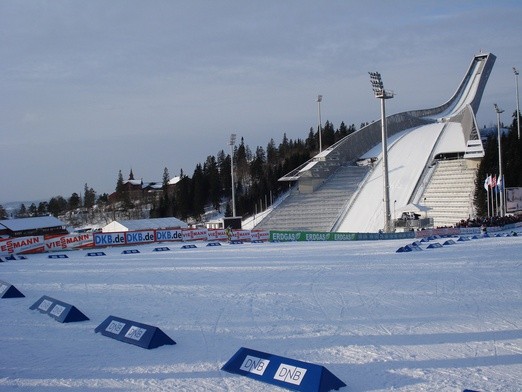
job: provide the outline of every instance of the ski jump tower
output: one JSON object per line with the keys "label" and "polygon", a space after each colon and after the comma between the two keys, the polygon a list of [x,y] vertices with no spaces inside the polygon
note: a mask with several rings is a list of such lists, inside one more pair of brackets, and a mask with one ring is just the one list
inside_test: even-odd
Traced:
{"label": "ski jump tower", "polygon": [[[434,108],[408,111],[388,116],[387,121],[389,168],[394,220],[398,211],[405,211],[412,206],[421,206],[426,216],[432,218],[435,226],[453,224],[474,215],[471,197],[474,190],[474,174],[484,152],[475,116],[496,58],[492,53],[481,53],[474,56],[462,81],[453,95],[447,102]],[[375,183],[382,184],[382,170],[381,155],[378,151],[381,144],[381,120],[364,127],[325,149],[310,160],[279,179],[298,185],[291,195],[263,221],[256,227],[268,229],[290,229],[353,232],[375,232],[382,228],[382,187],[375,188]],[[342,197],[336,198],[329,184],[340,182],[335,180],[339,176],[353,178],[356,184],[346,184]],[[465,176],[449,184],[449,173],[445,180],[443,175],[452,171],[443,163],[452,161],[459,162],[455,171],[467,172]],[[299,219],[293,220],[288,209],[290,205]],[[415,160],[409,159],[405,151],[415,153]],[[435,194],[429,189],[431,184],[441,192]],[[460,205],[454,203],[456,199],[462,199]],[[365,166],[367,170],[362,172],[360,168]],[[318,207],[311,208],[310,203]],[[329,195],[326,200],[324,192]]]}

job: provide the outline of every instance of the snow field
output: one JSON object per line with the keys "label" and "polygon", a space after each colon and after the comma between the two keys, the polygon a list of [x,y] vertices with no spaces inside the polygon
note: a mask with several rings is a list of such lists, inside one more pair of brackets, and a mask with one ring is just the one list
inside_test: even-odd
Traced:
{"label": "snow field", "polygon": [[[485,391],[519,391],[522,368],[522,285],[521,263],[522,237],[503,237],[474,240],[440,248],[408,253],[394,253],[409,241],[285,243],[246,244],[207,248],[198,243],[198,249],[152,252],[153,245],[136,247],[142,253],[122,255],[123,248],[103,249],[107,256],[85,257],[86,251],[68,252],[69,259],[48,259],[46,254],[28,256],[27,260],[0,263],[0,278],[16,286],[26,298],[0,300],[0,390],[35,391],[133,391],[281,391],[277,387],[221,371],[221,366],[242,346],[322,365],[347,384],[346,391],[458,391],[468,388]],[[178,344],[148,350],[95,334],[94,329],[109,315],[157,326]],[[62,324],[48,316],[28,308],[43,295],[47,295],[75,306],[91,319],[85,322]]]}

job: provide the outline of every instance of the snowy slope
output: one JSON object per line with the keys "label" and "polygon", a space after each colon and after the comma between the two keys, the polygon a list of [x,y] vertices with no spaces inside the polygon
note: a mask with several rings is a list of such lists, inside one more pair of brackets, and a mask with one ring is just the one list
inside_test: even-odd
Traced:
{"label": "snowy slope", "polygon": [[[28,256],[28,260],[0,263],[0,278],[13,284],[27,296],[20,299],[0,299],[0,391],[282,391],[273,386],[221,371],[221,367],[241,346],[323,365],[348,385],[342,391],[460,391],[466,388],[484,391],[519,391],[522,371],[522,288],[521,261],[522,237],[480,239],[420,252],[398,254],[394,252],[407,241],[325,243],[272,243],[235,245],[187,250],[176,249],[166,252],[152,252],[153,246],[140,246],[141,254],[123,255],[121,248],[105,249],[107,256],[86,257],[84,252],[69,252],[69,259],[51,260],[45,254]],[[156,326],[176,341],[177,345],[148,350],[95,334],[94,330],[109,314]],[[62,325],[48,316],[28,308],[43,295],[47,295],[75,305],[89,317],[90,321]]]}
{"label": "snowy slope", "polygon": [[[410,129],[399,134],[399,138],[391,139],[388,145],[388,158],[391,212],[393,217],[393,207],[399,209],[407,205],[417,182],[431,154],[433,146],[443,130],[444,124],[440,123],[435,123],[426,126]],[[383,187],[382,164],[382,159],[379,160],[373,171],[361,190],[355,202],[337,231],[344,232],[376,232],[384,227]],[[381,157],[381,143],[363,157],[377,156]]]}

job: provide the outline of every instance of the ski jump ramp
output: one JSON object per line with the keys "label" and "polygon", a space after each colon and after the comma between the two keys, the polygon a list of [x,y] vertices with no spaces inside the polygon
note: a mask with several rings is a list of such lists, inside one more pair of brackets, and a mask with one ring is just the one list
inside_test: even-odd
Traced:
{"label": "ski jump ramp", "polygon": [[[392,219],[398,218],[397,214],[408,209],[412,205],[417,206],[429,218],[431,208],[424,193],[435,175],[435,167],[440,161],[461,160],[473,175],[484,153],[475,117],[488,79],[496,58],[492,53],[480,53],[474,57],[462,81],[454,94],[446,103],[434,108],[409,111],[387,117],[390,200]],[[363,165],[369,166],[368,172],[360,181],[356,190],[343,205],[339,205],[339,210],[334,222],[324,222],[323,231],[354,232],[376,232],[384,228],[383,181],[381,135],[381,124],[379,120],[349,135],[283,177],[279,181],[297,182],[300,193],[312,194],[327,186],[329,179],[335,172]],[[452,185],[456,193],[461,186],[469,196],[469,202],[450,214],[453,224],[474,215],[471,199],[474,190],[469,181]],[[444,206],[444,197],[453,198],[452,193],[430,197]],[[299,228],[307,228],[306,216]],[[317,231],[318,226],[309,228]],[[283,229],[268,226],[269,229]],[[277,213],[276,208],[271,214]]]}

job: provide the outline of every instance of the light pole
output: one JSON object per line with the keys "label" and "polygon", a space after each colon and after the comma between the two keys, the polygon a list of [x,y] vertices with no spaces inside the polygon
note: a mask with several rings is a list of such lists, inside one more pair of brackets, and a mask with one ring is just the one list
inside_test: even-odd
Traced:
{"label": "light pole", "polygon": [[500,180],[496,183],[500,182],[500,194],[499,192],[500,200],[500,217],[504,216],[504,196],[505,182],[503,177],[502,164],[501,140],[500,121],[500,114],[505,111],[501,109],[494,103],[494,107],[497,114],[497,118],[498,140],[499,166],[499,174]]}
{"label": "light pole", "polygon": [[382,140],[383,168],[383,176],[384,180],[383,187],[385,211],[384,232],[391,232],[391,225],[389,188],[388,167],[387,128],[387,124],[385,110],[385,100],[393,98],[394,92],[385,90],[383,84],[381,76],[379,72],[369,72],[372,86],[375,97],[381,100],[381,118]]}
{"label": "light pole", "polygon": [[516,109],[517,122],[518,138],[520,141],[520,116],[519,101],[519,97],[518,78],[519,73],[518,70],[514,67],[513,66],[514,75],[515,73],[516,91]]}
{"label": "light pole", "polygon": [[236,134],[231,134],[229,144],[231,148],[231,178],[232,200],[232,216],[234,217],[236,216],[235,197],[235,191],[234,170],[234,147],[236,138]]}
{"label": "light pole", "polygon": [[318,95],[317,99],[318,107],[318,119],[319,123],[318,127],[319,145],[319,152],[323,151],[322,150],[322,128],[321,113],[321,109],[322,95]]}

